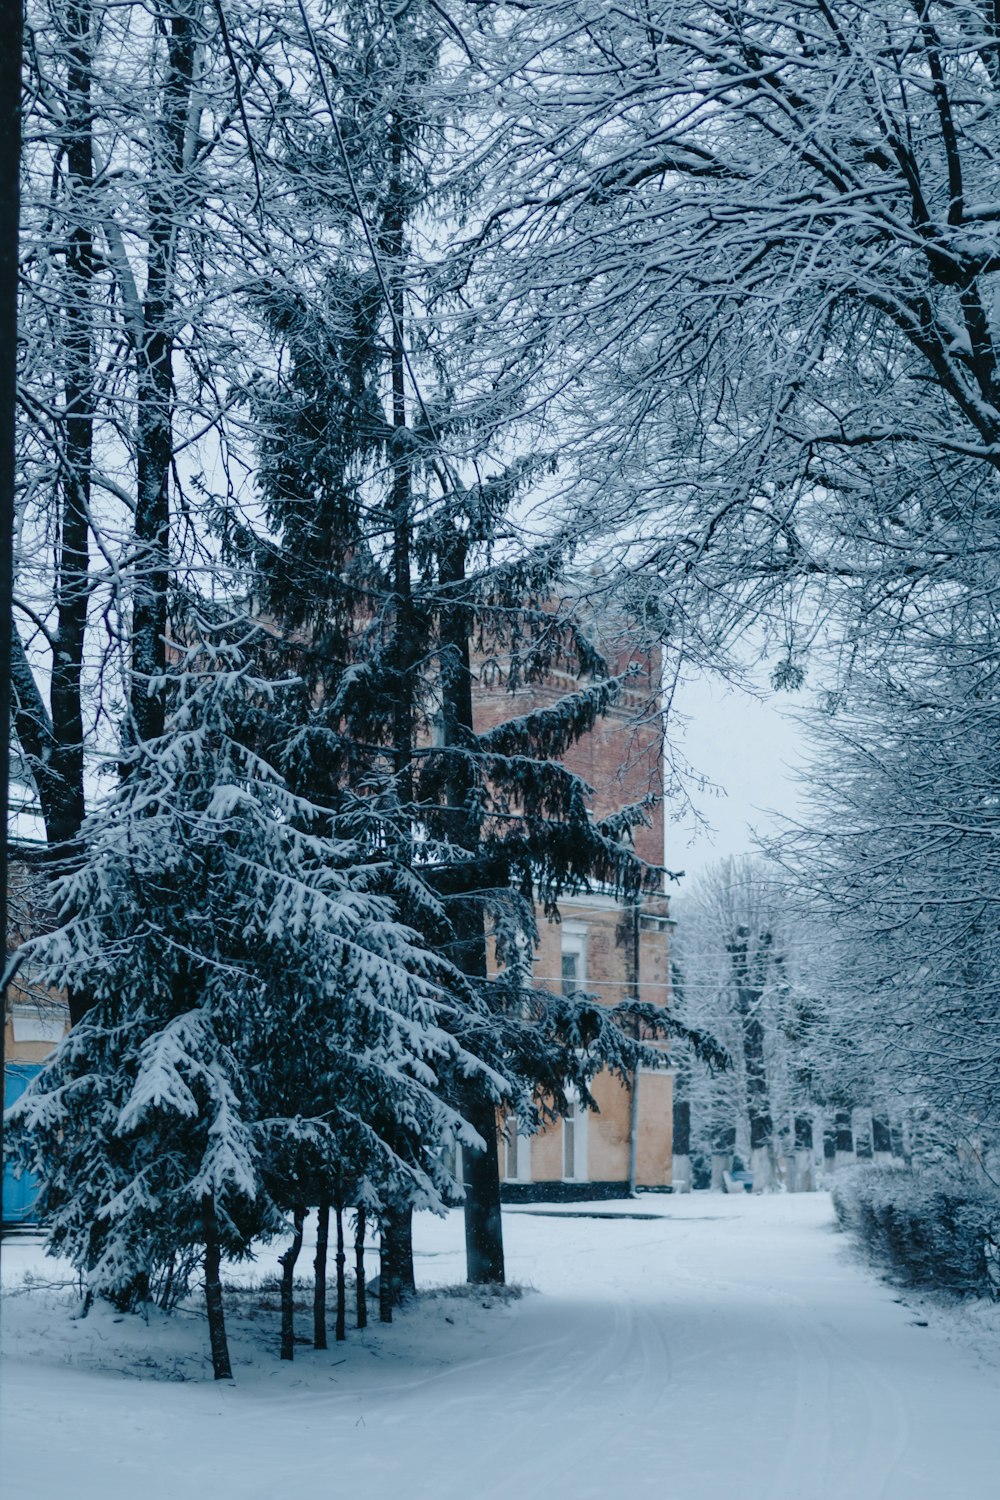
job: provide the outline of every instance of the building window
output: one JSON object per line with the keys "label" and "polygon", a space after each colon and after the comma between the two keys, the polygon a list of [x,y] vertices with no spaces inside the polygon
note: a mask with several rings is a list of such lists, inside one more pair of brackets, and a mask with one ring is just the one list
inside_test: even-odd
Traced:
{"label": "building window", "polygon": [[63,1002],[50,1002],[14,1001],[10,1011],[14,1042],[43,1042],[53,1044],[61,1040],[69,1025],[69,1009]]}
{"label": "building window", "polygon": [[504,1177],[507,1182],[531,1181],[530,1162],[530,1136],[524,1132],[517,1114],[512,1114],[506,1117],[504,1129]]}
{"label": "building window", "polygon": [[569,1111],[562,1121],[563,1133],[563,1179],[567,1181],[588,1181],[587,1124],[587,1112],[573,1092],[568,1092]]}
{"label": "building window", "polygon": [[562,934],[561,973],[561,991],[564,996],[571,996],[586,986],[586,939],[585,930],[564,927]]}

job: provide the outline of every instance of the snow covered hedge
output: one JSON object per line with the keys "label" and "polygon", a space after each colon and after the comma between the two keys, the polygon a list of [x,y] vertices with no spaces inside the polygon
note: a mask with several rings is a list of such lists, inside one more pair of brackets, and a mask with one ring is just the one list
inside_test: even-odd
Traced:
{"label": "snow covered hedge", "polygon": [[835,1209],[842,1227],[852,1232],[875,1263],[904,1286],[949,1291],[960,1296],[1000,1297],[1000,1193],[989,1184],[936,1170],[858,1168],[837,1183],[833,1196]]}

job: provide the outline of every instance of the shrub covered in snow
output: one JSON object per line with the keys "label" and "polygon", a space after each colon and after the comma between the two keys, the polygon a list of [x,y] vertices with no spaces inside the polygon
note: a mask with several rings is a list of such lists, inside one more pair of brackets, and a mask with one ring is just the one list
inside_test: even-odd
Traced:
{"label": "shrub covered in snow", "polygon": [[874,1262],[905,1286],[945,1291],[962,1296],[1000,1296],[1000,1191],[981,1179],[940,1169],[924,1170],[858,1168],[838,1181],[834,1194],[834,1204],[841,1226],[853,1233]]}

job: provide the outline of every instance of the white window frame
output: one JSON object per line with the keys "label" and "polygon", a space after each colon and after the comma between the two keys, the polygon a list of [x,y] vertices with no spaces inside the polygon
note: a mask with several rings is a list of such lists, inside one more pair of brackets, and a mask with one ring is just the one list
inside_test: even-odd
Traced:
{"label": "white window frame", "polygon": [[586,1182],[590,1180],[589,1171],[588,1131],[589,1113],[583,1106],[576,1088],[569,1088],[567,1092],[567,1099],[572,1109],[573,1151],[573,1174],[567,1174],[566,1146],[567,1142],[566,1118],[562,1123],[562,1182]]}
{"label": "white window frame", "polygon": [[564,956],[574,956],[577,960],[576,988],[581,991],[587,988],[587,927],[584,923],[563,922],[561,932],[560,965],[560,989],[562,993],[562,960]]}
{"label": "white window frame", "polygon": [[68,1029],[69,1019],[68,1006],[63,1002],[14,1001],[9,1010],[14,1042],[42,1042],[54,1044],[60,1041]]}
{"label": "white window frame", "polygon": [[[531,1137],[516,1114],[511,1113],[506,1116],[503,1129],[503,1155],[504,1181],[512,1183],[531,1182]],[[510,1172],[511,1139],[516,1143],[515,1152],[515,1173]]]}

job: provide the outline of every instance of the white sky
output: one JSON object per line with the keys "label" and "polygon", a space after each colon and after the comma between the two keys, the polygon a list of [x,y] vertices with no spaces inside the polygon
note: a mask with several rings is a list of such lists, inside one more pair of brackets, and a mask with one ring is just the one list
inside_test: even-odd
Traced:
{"label": "white sky", "polygon": [[[800,790],[794,780],[795,767],[802,762],[803,733],[791,716],[804,706],[802,694],[769,692],[763,701],[705,677],[682,684],[675,694],[672,722],[668,722],[668,737],[678,744],[692,767],[717,785],[717,790],[692,791],[692,800],[712,830],[701,829],[692,814],[671,823],[671,805],[667,804],[666,863],[669,869],[684,870],[690,878],[718,859],[753,851],[751,827],[763,833],[774,830],[778,814],[794,814],[801,809]],[[681,893],[688,881],[673,889]],[[687,722],[678,724],[677,714]]]}

